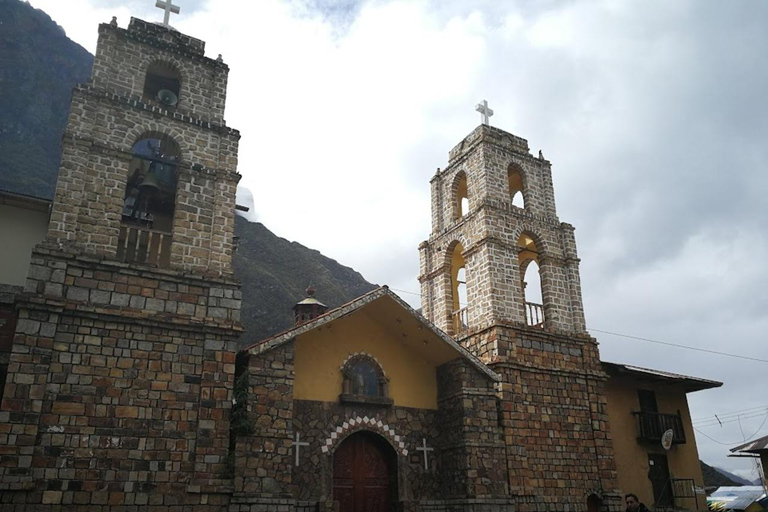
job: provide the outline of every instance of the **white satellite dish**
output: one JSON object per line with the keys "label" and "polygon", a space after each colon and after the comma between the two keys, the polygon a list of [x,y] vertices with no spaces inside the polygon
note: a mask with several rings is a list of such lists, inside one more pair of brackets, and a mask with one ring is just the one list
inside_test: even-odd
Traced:
{"label": "white satellite dish", "polygon": [[661,440],[661,444],[664,449],[668,451],[671,447],[674,436],[674,432],[673,429],[667,429],[662,435]]}

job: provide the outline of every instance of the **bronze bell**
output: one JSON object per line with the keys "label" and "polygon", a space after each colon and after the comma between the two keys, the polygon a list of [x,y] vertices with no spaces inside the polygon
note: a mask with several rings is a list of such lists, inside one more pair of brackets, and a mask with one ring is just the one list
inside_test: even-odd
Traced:
{"label": "bronze bell", "polygon": [[160,191],[159,183],[154,169],[150,169],[147,174],[139,185],[140,191],[151,194]]}

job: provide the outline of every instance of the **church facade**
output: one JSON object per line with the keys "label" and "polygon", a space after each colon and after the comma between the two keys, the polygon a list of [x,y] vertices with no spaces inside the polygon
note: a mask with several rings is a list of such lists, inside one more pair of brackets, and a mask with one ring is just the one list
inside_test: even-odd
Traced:
{"label": "church facade", "polygon": [[[384,286],[330,311],[310,293],[295,307],[295,327],[240,350],[240,289],[231,268],[239,133],[223,121],[228,68],[221,60],[204,57],[204,43],[165,26],[132,19],[126,30],[113,23],[100,25],[92,80],[75,89],[47,236],[33,251],[24,292],[14,299],[17,319],[0,412],[0,510],[267,512],[460,511],[619,511],[622,507],[606,403],[606,379],[596,341],[586,333],[573,228],[556,217],[550,162],[530,154],[525,140],[483,123],[449,152],[449,166],[432,177],[432,234],[419,248],[422,312],[417,312]],[[525,272],[533,262],[540,268],[542,304],[526,301]]]}

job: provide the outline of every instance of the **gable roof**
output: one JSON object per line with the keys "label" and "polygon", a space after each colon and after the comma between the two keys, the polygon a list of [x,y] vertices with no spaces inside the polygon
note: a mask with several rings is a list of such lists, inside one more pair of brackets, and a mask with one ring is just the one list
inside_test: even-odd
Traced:
{"label": "gable roof", "polygon": [[623,364],[601,361],[603,367],[607,373],[614,375],[620,374],[633,376],[639,379],[674,384],[682,384],[686,392],[691,392],[719,387],[724,383],[716,381],[683,375],[652,369]]}
{"label": "gable roof", "polygon": [[494,381],[500,381],[501,377],[476,357],[438,328],[410,306],[386,286],[382,286],[343,305],[327,312],[309,321],[248,346],[240,351],[256,355],[273,349],[289,342],[299,336],[322,326],[328,323],[350,315],[381,299],[391,300],[405,312],[412,316],[419,323],[419,328],[424,327],[440,342],[454,351],[482,373]]}

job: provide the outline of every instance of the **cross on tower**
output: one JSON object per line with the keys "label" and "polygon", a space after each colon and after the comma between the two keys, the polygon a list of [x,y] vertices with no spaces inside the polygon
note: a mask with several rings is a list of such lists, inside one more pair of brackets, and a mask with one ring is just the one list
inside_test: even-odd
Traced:
{"label": "cross on tower", "polygon": [[300,434],[297,432],[295,436],[295,440],[292,441],[292,446],[294,447],[295,459],[295,466],[299,466],[300,447],[305,446],[309,446],[310,443],[306,442],[300,442]]}
{"label": "cross on tower", "polygon": [[423,443],[421,447],[417,447],[416,450],[418,451],[422,451],[423,453],[424,466],[425,470],[429,470],[428,461],[428,452],[433,450],[435,449],[431,447],[427,447],[427,443],[425,438],[423,438]]}
{"label": "cross on tower", "polygon": [[481,113],[482,124],[489,125],[489,118],[494,114],[493,110],[488,107],[488,103],[486,100],[482,100],[482,103],[477,104],[475,108],[477,112]]}
{"label": "cross on tower", "polygon": [[168,26],[171,13],[180,14],[180,7],[172,4],[172,0],[163,1],[159,0],[156,3],[156,7],[159,8],[164,9],[164,18],[163,25]]}

